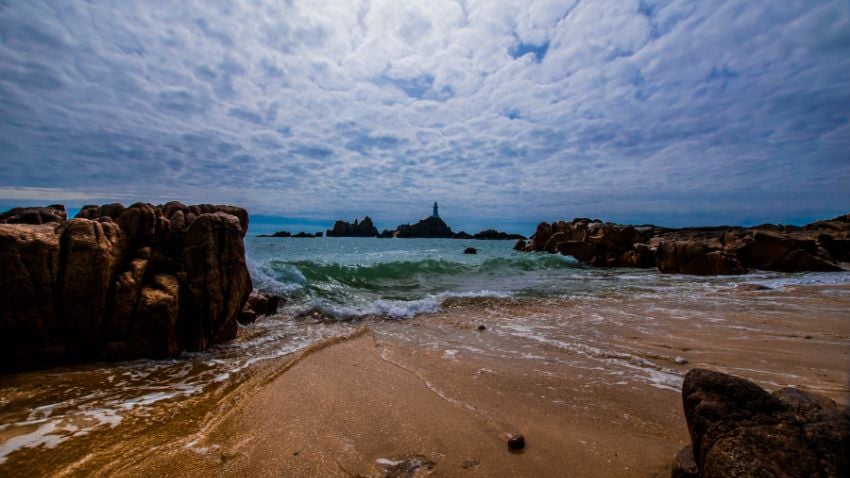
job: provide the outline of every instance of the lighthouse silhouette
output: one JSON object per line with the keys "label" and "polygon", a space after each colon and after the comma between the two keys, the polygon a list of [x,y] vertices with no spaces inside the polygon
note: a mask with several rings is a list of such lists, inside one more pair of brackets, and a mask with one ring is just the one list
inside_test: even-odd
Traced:
{"label": "lighthouse silhouette", "polygon": [[437,202],[434,202],[433,209],[432,217],[439,218],[438,210],[438,206]]}

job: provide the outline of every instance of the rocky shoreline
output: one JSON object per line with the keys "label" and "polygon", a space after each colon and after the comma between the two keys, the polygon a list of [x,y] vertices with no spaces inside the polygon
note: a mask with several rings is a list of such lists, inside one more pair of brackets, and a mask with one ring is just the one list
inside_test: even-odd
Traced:
{"label": "rocky shoreline", "polygon": [[253,288],[246,264],[243,239],[248,227],[248,211],[234,206],[204,204],[188,206],[176,201],[156,206],[139,202],[128,207],[118,204],[84,206],[74,219],[68,220],[64,206],[55,205],[44,208],[16,208],[0,215],[0,267],[4,272],[0,281],[0,368],[4,371],[24,370],[77,361],[175,357],[183,351],[199,351],[235,337],[238,318]]}
{"label": "rocky shoreline", "polygon": [[699,275],[726,275],[743,274],[753,269],[785,272],[849,270],[846,262],[850,262],[850,214],[828,220],[815,222],[802,227],[765,224],[751,228],[731,227],[715,227],[672,229],[653,226],[622,225],[583,218],[539,224],[530,241],[519,240],[514,247],[518,251],[559,253],[572,256],[581,262],[595,267],[618,267],[657,268],[660,272]]}

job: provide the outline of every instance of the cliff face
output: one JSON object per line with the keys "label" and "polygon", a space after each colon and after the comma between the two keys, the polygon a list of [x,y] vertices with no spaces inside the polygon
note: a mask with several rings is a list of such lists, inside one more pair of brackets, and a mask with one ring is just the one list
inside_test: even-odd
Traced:
{"label": "cliff face", "polygon": [[373,224],[371,218],[367,216],[359,224],[356,218],[353,224],[343,221],[336,221],[333,228],[326,232],[327,237],[376,237],[379,235],[378,231]]}
{"label": "cliff face", "polygon": [[238,207],[205,205],[188,206],[173,201],[161,206],[138,203],[126,208],[119,204],[84,207],[74,220],[66,221],[64,207],[22,209],[0,216],[0,309],[0,370],[20,370],[82,360],[173,357],[184,350],[196,351],[235,337],[237,316],[252,289],[243,242],[248,223],[247,211]]}

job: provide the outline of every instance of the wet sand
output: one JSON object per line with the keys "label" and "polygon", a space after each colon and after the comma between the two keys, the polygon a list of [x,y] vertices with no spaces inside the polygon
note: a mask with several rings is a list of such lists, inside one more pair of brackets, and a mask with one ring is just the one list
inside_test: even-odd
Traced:
{"label": "wet sand", "polygon": [[[369,320],[356,324],[326,324],[339,329],[341,337],[325,340],[292,355],[254,365],[248,378],[178,402],[166,419],[138,420],[49,449],[26,449],[11,455],[0,468],[1,475],[58,476],[592,476],[641,477],[668,476],[673,455],[689,441],[680,401],[681,376],[692,367],[713,368],[749,378],[770,390],[790,385],[821,393],[847,404],[850,363],[850,288],[843,286],[793,286],[780,291],[745,291],[722,287],[706,295],[667,300],[651,295],[618,295],[564,299],[449,300],[440,312],[404,321]],[[510,453],[505,445],[510,434],[524,434],[529,448],[523,453]]]}

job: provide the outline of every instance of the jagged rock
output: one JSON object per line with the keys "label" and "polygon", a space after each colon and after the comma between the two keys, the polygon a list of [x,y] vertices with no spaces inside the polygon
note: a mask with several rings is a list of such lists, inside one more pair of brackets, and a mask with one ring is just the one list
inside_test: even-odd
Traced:
{"label": "jagged rock", "polygon": [[473,236],[469,234],[464,231],[460,231],[462,232],[455,233],[453,237],[455,239],[474,239],[474,236]]}
{"label": "jagged rock", "polygon": [[313,234],[305,232],[302,231],[292,236],[292,237],[297,238],[314,238],[317,237]]}
{"label": "jagged rock", "polygon": [[15,208],[0,214],[0,224],[31,224],[35,225],[39,224],[56,223],[60,223],[65,221],[67,217],[66,211],[64,205],[52,205],[45,207],[23,207]]}
{"label": "jagged rock", "polygon": [[247,226],[247,213],[238,207],[205,205],[187,206],[173,202],[161,207],[139,203],[126,208],[119,204],[84,207],[74,220],[41,225],[0,224],[0,344],[0,370],[29,369],[76,360],[174,356],[184,349],[199,350],[235,335],[235,319],[251,289],[242,240]]}
{"label": "jagged rock", "polygon": [[379,235],[377,230],[373,224],[370,217],[366,216],[361,223],[356,218],[353,224],[343,221],[336,221],[332,230],[326,230],[326,237],[376,237]]}
{"label": "jagged rock", "polygon": [[850,456],[846,452],[850,443],[850,413],[832,400],[792,388],[785,388],[773,393],[769,393],[750,381],[718,372],[694,368],[685,376],[682,392],[684,410],[692,443],[692,449],[699,476],[706,477],[768,476],[785,477],[843,477],[850,473]]}

